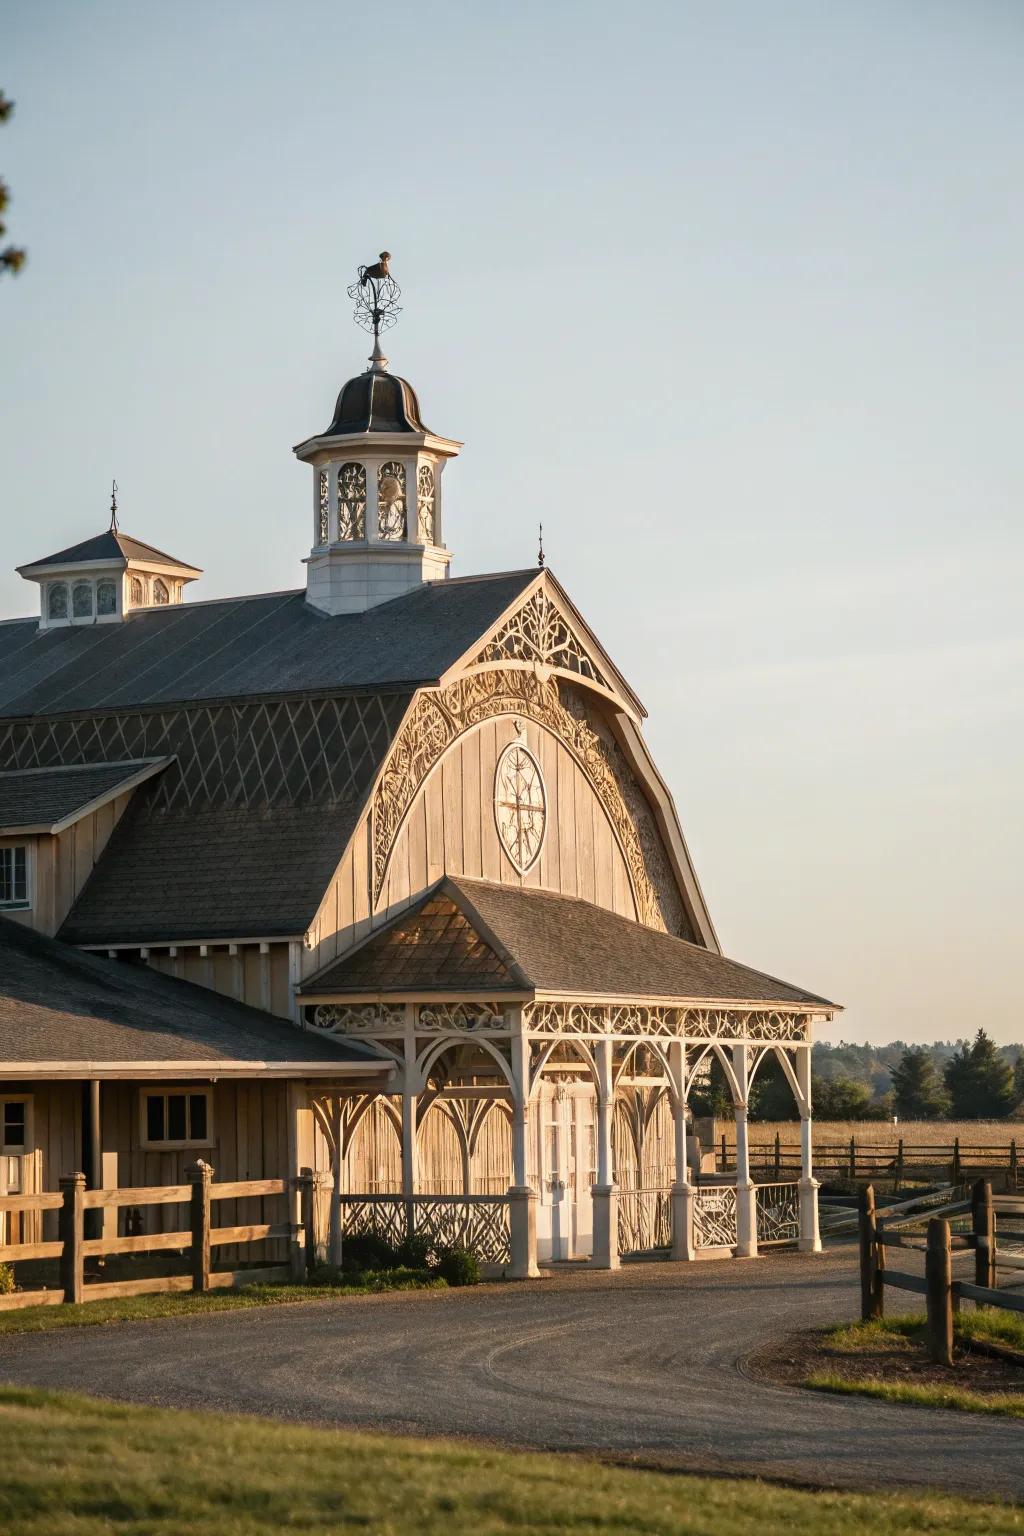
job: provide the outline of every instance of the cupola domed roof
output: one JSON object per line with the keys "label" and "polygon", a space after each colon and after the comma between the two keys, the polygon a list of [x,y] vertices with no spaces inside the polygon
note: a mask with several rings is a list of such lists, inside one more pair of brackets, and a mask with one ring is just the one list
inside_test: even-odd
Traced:
{"label": "cupola domed roof", "polygon": [[374,433],[419,433],[429,431],[421,419],[419,403],[415,391],[407,381],[378,368],[372,368],[346,382],[339,394],[332,422],[324,435],[329,436]]}

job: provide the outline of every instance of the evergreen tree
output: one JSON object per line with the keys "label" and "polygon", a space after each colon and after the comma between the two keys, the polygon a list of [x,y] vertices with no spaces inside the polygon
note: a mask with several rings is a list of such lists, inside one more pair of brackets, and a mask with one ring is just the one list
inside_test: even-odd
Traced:
{"label": "evergreen tree", "polygon": [[962,1041],[945,1068],[945,1083],[951,1099],[951,1112],[954,1118],[1000,1118],[1009,1114],[1015,1103],[1014,1074],[1008,1061],[1001,1057],[995,1044],[983,1029],[979,1029],[973,1042]]}
{"label": "evergreen tree", "polygon": [[1017,1054],[1013,1070],[1013,1076],[1015,1103],[1017,1108],[1024,1107],[1024,1052]]}
{"label": "evergreen tree", "polygon": [[[10,245],[0,251],[0,273],[5,272],[17,273],[25,263],[26,255],[24,250]],[[6,233],[6,227],[2,217],[5,212],[10,200],[9,190],[4,182],[0,178],[0,237]],[[13,113],[14,105],[0,90],[0,124],[8,121]]]}
{"label": "evergreen tree", "polygon": [[892,1070],[892,1087],[895,1111],[903,1118],[924,1120],[942,1117],[948,1111],[949,1099],[941,1082],[932,1057],[925,1047],[906,1047],[899,1063]]}

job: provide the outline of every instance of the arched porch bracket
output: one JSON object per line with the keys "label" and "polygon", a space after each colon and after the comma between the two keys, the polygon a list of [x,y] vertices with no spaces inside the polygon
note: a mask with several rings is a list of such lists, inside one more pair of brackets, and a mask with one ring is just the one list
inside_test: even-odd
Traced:
{"label": "arched porch bracket", "polygon": [[536,1095],[544,1071],[555,1049],[561,1046],[570,1046],[578,1055],[582,1063],[586,1067],[596,1090],[600,1087],[596,1062],[588,1045],[576,1035],[557,1036],[544,1044],[538,1057],[531,1067],[528,1100],[532,1102]]}
{"label": "arched porch bracket", "polygon": [[515,1087],[510,1064],[497,1047],[487,1038],[476,1035],[469,1036],[455,1033],[447,1033],[440,1038],[432,1041],[416,1060],[415,1069],[418,1081],[425,1085],[431,1070],[444,1052],[454,1045],[465,1045],[471,1043],[491,1056],[499,1066],[506,1083],[514,1093]]}

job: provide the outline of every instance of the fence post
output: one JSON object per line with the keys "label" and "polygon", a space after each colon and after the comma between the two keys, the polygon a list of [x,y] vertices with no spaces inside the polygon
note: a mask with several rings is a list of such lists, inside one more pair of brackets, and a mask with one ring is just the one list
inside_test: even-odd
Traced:
{"label": "fence post", "polygon": [[996,1285],[995,1224],[991,1182],[983,1179],[975,1183],[972,1193],[972,1228],[975,1240],[975,1283],[979,1286],[993,1289]]}
{"label": "fence post", "polygon": [[859,1218],[861,1295],[862,1320],[867,1321],[882,1318],[884,1313],[884,1261],[881,1248],[877,1241],[877,1221],[873,1186],[869,1184],[859,1194]]}
{"label": "fence post", "polygon": [[211,1251],[210,1235],[211,1229],[211,1206],[210,1189],[213,1173],[213,1168],[201,1159],[186,1171],[191,1187],[191,1244],[193,1291],[204,1292],[210,1289]]}
{"label": "fence post", "polygon": [[724,1173],[727,1169],[727,1160],[726,1137],[724,1132],[721,1137],[721,1158],[719,1172]]}
{"label": "fence post", "polygon": [[902,1187],[904,1164],[904,1142],[902,1136],[898,1141],[897,1161],[896,1170],[896,1187],[898,1191]]}
{"label": "fence post", "polygon": [[935,1362],[949,1366],[953,1364],[953,1314],[952,1263],[949,1222],[942,1218],[931,1218],[928,1224],[925,1266],[928,1344],[929,1357]]}
{"label": "fence post", "polygon": [[58,1218],[58,1234],[63,1245],[60,1260],[60,1280],[66,1303],[80,1303],[83,1299],[84,1275],[84,1196],[86,1177],[83,1171],[59,1177],[59,1186],[63,1199]]}
{"label": "fence post", "polygon": [[856,1176],[856,1146],[855,1137],[851,1135],[849,1149],[849,1178],[853,1180]]}
{"label": "fence post", "polygon": [[781,1176],[781,1142],[780,1133],[776,1132],[774,1144],[774,1160],[775,1178],[778,1182]]}
{"label": "fence post", "polygon": [[1009,1161],[1010,1171],[1016,1184],[1018,1165],[1017,1146],[1015,1138],[1011,1138],[1010,1144]]}
{"label": "fence post", "polygon": [[293,1279],[300,1280],[308,1275],[315,1265],[314,1200],[314,1183],[312,1171],[306,1169],[294,1181],[299,1197],[300,1220],[302,1232],[301,1244],[297,1234],[293,1241],[291,1258]]}
{"label": "fence post", "polygon": [[952,1184],[958,1184],[961,1180],[961,1164],[959,1136],[954,1138],[953,1150],[952,1173]]}

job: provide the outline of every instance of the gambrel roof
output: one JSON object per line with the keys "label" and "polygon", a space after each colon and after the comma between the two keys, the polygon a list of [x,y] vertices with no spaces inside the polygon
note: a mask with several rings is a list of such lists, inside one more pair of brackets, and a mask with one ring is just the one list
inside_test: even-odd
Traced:
{"label": "gambrel roof", "polygon": [[654,930],[579,898],[489,882],[447,877],[421,900],[301,986],[300,994],[306,1001],[342,995],[484,992],[563,994],[571,997],[794,1005],[831,1009],[837,1006],[826,999],[669,934]]}
{"label": "gambrel roof", "polygon": [[123,624],[40,629],[36,618],[0,623],[0,718],[302,693],[403,689],[438,681],[495,623],[538,574],[536,570],[432,582],[365,612],[328,617],[307,602],[303,591],[177,605],[128,614]]}

